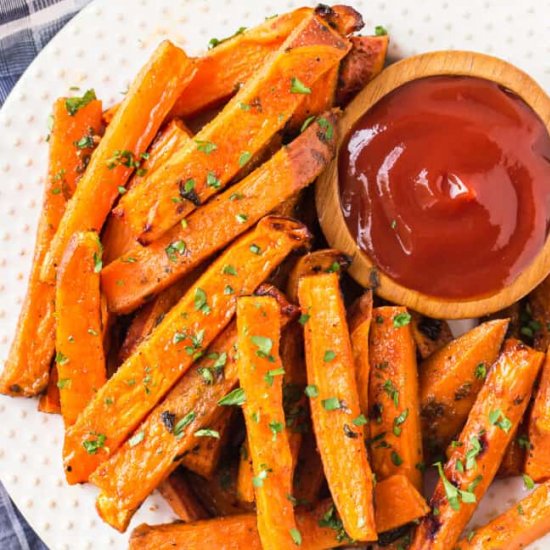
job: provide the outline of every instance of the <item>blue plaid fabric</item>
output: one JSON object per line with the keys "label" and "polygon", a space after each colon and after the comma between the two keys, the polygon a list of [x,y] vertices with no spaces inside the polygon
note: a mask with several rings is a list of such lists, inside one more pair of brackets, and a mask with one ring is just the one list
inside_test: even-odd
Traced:
{"label": "blue plaid fabric", "polygon": [[37,54],[62,27],[83,7],[91,0],[0,0],[0,106],[4,102],[10,91],[24,71]]}
{"label": "blue plaid fabric", "polygon": [[[0,0],[0,105],[2,105],[10,91],[27,67],[39,52],[60,29],[83,7],[91,0]],[[10,499],[0,481],[0,550],[47,550],[46,546],[32,530]]]}

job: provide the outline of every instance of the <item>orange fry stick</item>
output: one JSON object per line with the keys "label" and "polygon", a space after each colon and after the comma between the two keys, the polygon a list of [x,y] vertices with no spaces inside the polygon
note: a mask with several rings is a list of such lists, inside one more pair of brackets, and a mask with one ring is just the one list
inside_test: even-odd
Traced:
{"label": "orange fry stick", "polygon": [[479,393],[456,445],[452,447],[448,460],[443,469],[439,463],[440,477],[430,501],[432,512],[422,519],[417,529],[410,550],[447,550],[454,547],[466,525],[496,474],[507,446],[524,413],[529,402],[534,382],[544,357],[542,353],[536,351],[516,340],[510,339],[505,342],[502,353],[489,371],[485,382]]}
{"label": "orange fry stick", "polygon": [[69,240],[75,232],[89,230],[100,231],[115,200],[134,169],[140,166],[141,156],[148,148],[168,112],[194,73],[193,63],[182,50],[165,40],[156,50],[148,62],[139,73],[90,161],[88,168],[65,212],[42,265],[40,280],[52,282],[55,278],[55,271]]}
{"label": "orange fry stick", "polygon": [[550,423],[549,416],[550,388],[550,356],[548,353],[543,365],[541,378],[537,389],[534,398],[528,421],[528,435],[529,447],[525,464],[525,473],[537,482],[545,481],[550,478]]}
{"label": "orange fry stick", "polygon": [[54,302],[55,286],[40,282],[40,272],[45,255],[63,214],[66,202],[73,193],[97,138],[101,131],[101,102],[90,97],[90,101],[74,112],[70,98],[60,98],[54,103],[52,117],[53,123],[49,142],[50,146],[48,175],[45,184],[42,211],[39,219],[33,261],[26,295],[20,314],[15,336],[3,371],[0,377],[0,393],[30,396],[40,393],[47,385],[51,362],[54,354],[55,334]]}
{"label": "orange fry stick", "polygon": [[462,540],[456,547],[461,550],[515,550],[527,547],[531,543],[550,532],[550,484],[546,482],[535,489],[532,493],[485,525],[472,532],[466,540]]}
{"label": "orange fry stick", "polygon": [[[331,273],[303,277],[299,284],[298,294],[302,315],[310,315],[304,327],[308,388],[313,425],[328,484],[345,528],[352,538],[363,541],[373,540],[377,538],[374,522],[372,473],[368,462],[364,439],[363,425],[367,422],[360,414],[359,400],[355,378],[353,356],[342,298],[340,292],[338,275]],[[341,465],[353,463],[355,467],[343,470]]]}
{"label": "orange fry stick", "polygon": [[283,406],[282,385],[284,370],[279,353],[280,329],[280,313],[278,303],[272,297],[244,297],[239,299],[237,307],[238,348],[239,354],[237,365],[240,385],[245,397],[243,409],[248,439],[248,446],[253,468],[258,530],[263,548],[269,550],[299,546],[301,535],[296,526],[292,502],[287,498],[292,492],[292,457],[285,427],[285,418]]}
{"label": "orange fry stick", "polygon": [[105,356],[103,346],[100,304],[99,271],[101,267],[101,245],[95,232],[76,233],[70,241],[59,265],[56,284],[56,361],[62,413],[66,426],[72,426],[80,413],[106,380]]}
{"label": "orange fry stick", "polygon": [[412,337],[410,323],[411,316],[404,307],[388,307],[374,308],[370,337],[370,378],[369,382],[370,434],[370,448],[372,467],[378,479],[382,480],[394,474],[405,474],[419,491],[422,486],[422,446],[419,407],[417,371],[415,349]]}

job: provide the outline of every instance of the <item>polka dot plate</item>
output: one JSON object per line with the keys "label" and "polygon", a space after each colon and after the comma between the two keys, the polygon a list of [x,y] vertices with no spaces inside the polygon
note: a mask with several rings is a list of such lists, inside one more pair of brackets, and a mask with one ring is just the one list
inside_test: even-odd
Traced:
{"label": "polka dot plate", "polygon": [[[47,161],[47,119],[53,99],[69,92],[69,87],[93,88],[107,106],[121,99],[123,91],[159,41],[168,37],[194,55],[204,50],[210,38],[230,35],[241,26],[252,26],[270,15],[314,2],[289,0],[95,0],[60,32],[37,58],[17,85],[0,112],[0,360],[5,360],[13,334],[29,271]],[[127,534],[120,534],[102,523],[96,514],[94,504],[96,490],[88,485],[70,487],[65,483],[61,463],[62,425],[60,418],[37,413],[35,400],[0,397],[0,476],[10,494],[33,527],[52,550],[124,549],[132,527],[142,522],[159,523],[173,520],[174,516],[159,495],[152,495],[137,513]],[[390,59],[396,59],[426,51],[451,48],[476,50],[505,58],[527,71],[546,89],[550,86],[550,0],[467,0],[411,2],[407,0],[347,0],[365,16],[367,33],[377,25],[385,25],[391,36]],[[479,524],[522,496],[525,491],[520,480],[506,480],[496,484],[482,502],[473,523]],[[550,537],[535,544],[534,548],[550,548]]]}

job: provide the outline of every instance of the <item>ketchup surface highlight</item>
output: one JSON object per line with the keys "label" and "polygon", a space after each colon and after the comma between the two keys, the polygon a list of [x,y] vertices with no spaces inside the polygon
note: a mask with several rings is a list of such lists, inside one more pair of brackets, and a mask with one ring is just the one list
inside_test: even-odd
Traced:
{"label": "ketchup surface highlight", "polygon": [[492,293],[509,284],[531,263],[545,243],[550,223],[550,136],[542,121],[522,99],[492,81],[471,77],[437,76],[412,81],[386,95],[360,118],[343,142],[338,158],[341,207],[348,226],[360,246],[380,269],[398,283],[429,295],[452,299],[472,298]]}

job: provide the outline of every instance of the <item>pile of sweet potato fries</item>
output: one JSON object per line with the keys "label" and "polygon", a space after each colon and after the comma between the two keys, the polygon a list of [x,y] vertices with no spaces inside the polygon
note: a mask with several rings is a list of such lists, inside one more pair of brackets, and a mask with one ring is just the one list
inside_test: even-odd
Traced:
{"label": "pile of sweet potato fries", "polygon": [[[53,106],[48,175],[28,290],[7,364],[0,378],[0,392],[14,396],[40,396],[39,410],[62,415],[66,430],[62,457],[68,483],[91,482],[100,489],[96,508],[104,521],[123,532],[146,497],[158,487],[182,522],[134,529],[130,548],[323,549],[364,541],[394,549],[518,548],[549,530],[550,426],[546,407],[550,399],[550,361],[546,362],[535,390],[549,338],[550,283],[544,283],[525,300],[454,340],[446,323],[375,300],[370,289],[360,291],[343,275],[350,260],[336,250],[324,249],[307,189],[336,154],[339,111],[383,68],[389,38],[381,27],[374,36],[355,36],[364,23],[353,8],[320,6],[281,14],[225,40],[214,40],[204,57],[191,58],[170,42],[161,43],[132,83],[122,103],[105,111],[92,89],[78,97],[59,98]],[[469,533],[464,529],[496,475],[521,475],[534,492],[488,525]],[[437,468],[439,480],[429,503],[421,496],[425,466]]]}

